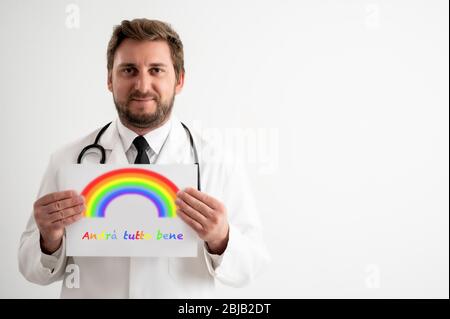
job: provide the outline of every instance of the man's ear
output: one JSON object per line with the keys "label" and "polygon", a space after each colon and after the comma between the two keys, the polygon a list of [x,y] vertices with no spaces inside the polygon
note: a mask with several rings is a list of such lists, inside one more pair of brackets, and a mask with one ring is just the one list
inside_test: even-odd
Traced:
{"label": "man's ear", "polygon": [[113,92],[111,91],[113,91],[112,84],[112,71],[108,71],[107,78],[107,84],[109,91]]}
{"label": "man's ear", "polygon": [[184,80],[185,74],[183,71],[181,74],[180,72],[179,80],[175,88],[175,93],[178,94],[182,89],[184,85]]}

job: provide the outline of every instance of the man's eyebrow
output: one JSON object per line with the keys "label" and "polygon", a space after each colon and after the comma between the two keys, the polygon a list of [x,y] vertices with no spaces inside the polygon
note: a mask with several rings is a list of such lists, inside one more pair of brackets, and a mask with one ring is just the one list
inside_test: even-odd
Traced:
{"label": "man's eyebrow", "polygon": [[[163,63],[150,63],[149,66],[152,67],[167,67],[167,65]],[[117,66],[119,67],[135,67],[137,66],[133,63],[122,63]]]}
{"label": "man's eyebrow", "polygon": [[135,67],[136,65],[132,63],[122,63],[117,66],[119,67]]}
{"label": "man's eyebrow", "polygon": [[167,67],[167,65],[163,63],[150,63],[149,66],[154,67]]}

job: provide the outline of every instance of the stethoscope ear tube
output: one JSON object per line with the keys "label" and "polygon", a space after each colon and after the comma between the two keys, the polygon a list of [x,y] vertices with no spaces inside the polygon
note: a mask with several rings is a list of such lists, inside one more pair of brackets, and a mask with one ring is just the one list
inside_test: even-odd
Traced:
{"label": "stethoscope ear tube", "polygon": [[104,164],[106,160],[106,157],[105,150],[101,145],[97,144],[93,144],[86,146],[80,153],[77,159],[77,164],[81,164],[82,157],[84,156],[85,152],[91,149],[98,149],[101,153],[101,155],[100,164]]}
{"label": "stethoscope ear tube", "polygon": [[196,146],[191,133],[188,127],[182,122],[181,123],[182,125],[187,132],[188,132],[190,144],[193,151],[194,159],[195,163],[197,166],[197,188],[200,192],[201,191],[200,174],[200,167],[198,155]]}
{"label": "stethoscope ear tube", "polygon": [[104,126],[98,133],[93,144],[91,144],[83,148],[83,149],[80,153],[77,159],[77,164],[81,164],[82,158],[84,156],[85,152],[89,150],[90,149],[98,149],[101,153],[101,155],[100,164],[104,164],[106,160],[106,154],[105,150],[99,143],[100,138],[112,122],[110,122]]}
{"label": "stethoscope ear tube", "polygon": [[196,163],[197,167],[197,187],[198,191],[201,191],[200,174],[200,167],[199,163]]}

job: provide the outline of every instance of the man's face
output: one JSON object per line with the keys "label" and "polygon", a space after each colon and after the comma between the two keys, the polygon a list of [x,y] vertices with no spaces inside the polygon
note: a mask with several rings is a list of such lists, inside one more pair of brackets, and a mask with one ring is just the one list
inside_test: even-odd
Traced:
{"label": "man's face", "polygon": [[137,128],[155,128],[163,124],[170,114],[174,101],[175,95],[181,91],[184,81],[184,74],[181,75],[180,79],[177,83],[169,46],[165,41],[139,41],[127,38],[120,44],[115,53],[113,67],[108,74],[108,88],[113,93],[113,97],[120,119],[127,124]]}

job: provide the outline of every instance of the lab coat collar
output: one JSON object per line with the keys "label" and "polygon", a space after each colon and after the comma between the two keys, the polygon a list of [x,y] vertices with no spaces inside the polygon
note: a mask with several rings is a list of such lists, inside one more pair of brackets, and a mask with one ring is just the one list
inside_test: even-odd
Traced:
{"label": "lab coat collar", "polygon": [[[154,153],[159,154],[160,151],[170,132],[172,118],[170,117],[163,125],[151,131],[144,135],[144,137]],[[127,151],[131,147],[134,140],[138,135],[138,134],[128,128],[121,122],[119,117],[116,122],[118,130],[123,146],[124,150]]]}
{"label": "lab coat collar", "polygon": [[192,163],[190,143],[187,134],[180,121],[174,116],[172,116],[172,123],[171,130],[167,139],[165,143],[164,148],[159,155],[156,164],[187,164]]}
{"label": "lab coat collar", "polygon": [[99,143],[103,146],[105,150],[113,150],[116,146],[117,143],[120,142],[119,133],[118,134],[117,124],[118,118],[113,121],[106,131],[105,131],[100,139]]}
{"label": "lab coat collar", "polygon": [[[189,158],[190,150],[189,141],[185,131],[180,122],[173,114],[171,121],[172,122],[170,131],[166,141],[158,156],[156,164],[183,163],[189,163],[193,160]],[[107,161],[109,163],[128,164],[128,162],[122,141],[121,141],[118,129],[118,118],[116,118],[104,133],[99,142],[106,150],[110,150],[111,153]]]}

